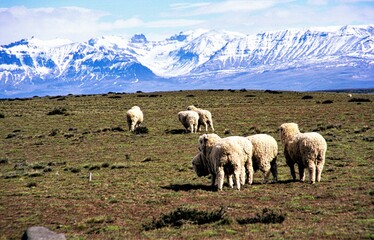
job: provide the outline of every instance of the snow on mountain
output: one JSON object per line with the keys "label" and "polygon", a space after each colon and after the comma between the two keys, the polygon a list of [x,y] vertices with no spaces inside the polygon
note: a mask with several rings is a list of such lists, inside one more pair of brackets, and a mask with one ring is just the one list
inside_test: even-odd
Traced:
{"label": "snow on mountain", "polygon": [[374,25],[353,26],[299,29],[290,29],[274,32],[265,32],[252,35],[223,31],[200,29],[193,31],[182,32],[162,41],[150,41],[141,33],[130,38],[115,36],[105,36],[88,40],[87,42],[77,43],[62,39],[45,41],[34,38],[26,39],[0,47],[0,96],[15,96],[31,94],[65,94],[73,92],[103,92],[107,91],[160,90],[227,87],[234,88],[244,87],[262,89],[313,90],[348,87],[374,87]]}

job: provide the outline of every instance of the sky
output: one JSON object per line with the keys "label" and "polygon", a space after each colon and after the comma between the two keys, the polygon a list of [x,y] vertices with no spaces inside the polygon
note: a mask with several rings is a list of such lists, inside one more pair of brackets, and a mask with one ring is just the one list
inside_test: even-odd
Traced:
{"label": "sky", "polygon": [[123,0],[112,1],[94,0],[0,0],[0,45],[8,44],[26,38],[36,37],[42,40],[49,40],[57,38],[69,39],[76,42],[87,41],[91,38],[99,37],[105,35],[129,36],[142,33],[150,40],[161,40],[184,31],[202,28],[207,29],[223,30],[248,34],[254,34],[266,31],[276,31],[291,28],[301,28],[333,26],[374,24],[374,0],[207,0],[203,1],[191,0]]}

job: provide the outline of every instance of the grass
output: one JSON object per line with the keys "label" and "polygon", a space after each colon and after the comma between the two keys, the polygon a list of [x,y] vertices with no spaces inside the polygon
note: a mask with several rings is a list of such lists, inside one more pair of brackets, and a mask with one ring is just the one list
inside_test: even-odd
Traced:
{"label": "grass", "polygon": [[[237,90],[221,90],[217,91],[189,91],[124,94],[112,93],[97,95],[42,97],[20,100],[0,100],[0,113],[6,117],[0,118],[0,233],[1,239],[20,239],[25,229],[30,226],[41,225],[65,234],[68,239],[270,239],[371,239],[374,232],[373,221],[374,169],[372,165],[374,154],[374,96],[370,94],[359,94],[353,101],[343,93],[311,93]],[[261,184],[263,175],[256,171],[253,185],[244,187],[241,191],[230,190],[225,184],[223,192],[212,191],[209,177],[198,178],[192,170],[191,161],[197,152],[199,134],[186,133],[175,115],[180,111],[191,105],[206,108],[212,112],[216,133],[222,136],[268,133],[277,139],[280,148],[278,160],[279,183]],[[327,158],[321,182],[314,185],[291,181],[291,177],[282,152],[277,129],[284,122],[297,122],[302,131],[319,131],[328,141]],[[138,105],[143,109],[145,120],[138,132],[132,133],[127,131],[125,111],[134,105]],[[198,217],[219,212],[223,206],[225,221],[210,221],[199,225]],[[172,221],[161,228],[153,228],[153,223],[164,222],[172,216]]]}

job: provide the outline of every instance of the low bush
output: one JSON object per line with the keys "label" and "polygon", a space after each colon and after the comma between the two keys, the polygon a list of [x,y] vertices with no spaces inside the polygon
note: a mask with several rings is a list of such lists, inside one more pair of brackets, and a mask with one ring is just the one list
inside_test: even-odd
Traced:
{"label": "low bush", "polygon": [[371,100],[366,98],[353,98],[349,100],[347,101],[349,102],[371,102]]}
{"label": "low bush", "polygon": [[148,134],[149,132],[148,128],[146,127],[139,127],[135,129],[134,132],[136,134]]}
{"label": "low bush", "polygon": [[223,207],[219,208],[221,209],[212,212],[206,211],[199,211],[195,209],[180,208],[167,214],[163,215],[158,219],[155,219],[150,223],[142,225],[145,230],[150,230],[162,228],[171,226],[175,227],[179,227],[186,223],[201,225],[220,221],[224,222],[228,222],[228,218],[225,215],[225,211]]}
{"label": "low bush", "polygon": [[57,108],[56,108],[47,113],[47,115],[65,115],[67,110],[64,108],[59,107]]}

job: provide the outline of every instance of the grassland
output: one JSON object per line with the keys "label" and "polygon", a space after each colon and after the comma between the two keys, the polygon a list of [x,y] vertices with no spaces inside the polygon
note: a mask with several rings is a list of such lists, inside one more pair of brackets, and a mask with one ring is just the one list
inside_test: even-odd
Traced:
{"label": "grassland", "polygon": [[[0,239],[19,239],[28,226],[41,225],[66,235],[70,239],[304,239],[374,239],[374,94],[358,94],[349,99],[346,93],[314,93],[247,91],[226,91],[191,91],[121,94],[110,93],[102,95],[68,96],[5,100],[0,100]],[[254,184],[240,191],[232,190],[225,186],[222,192],[212,191],[209,186],[210,179],[197,177],[190,166],[191,159],[197,152],[199,134],[184,134],[176,116],[177,112],[192,104],[212,111],[216,132],[221,136],[268,133],[277,139],[280,149],[278,160],[279,182],[272,184],[261,184],[262,176],[260,172],[255,173]],[[291,177],[282,152],[277,129],[283,122],[295,122],[299,124],[301,131],[317,131],[325,137],[328,143],[327,158],[321,182],[314,185],[290,181]],[[127,132],[125,113],[133,104],[143,108],[147,133],[135,134]],[[172,213],[205,216],[211,213],[223,213],[221,220],[204,223],[185,218],[170,226],[152,228],[152,223],[158,223],[162,217],[170,217]],[[264,209],[284,218],[282,223],[268,223],[251,220],[264,213]],[[92,172],[92,182],[88,177]]]}

